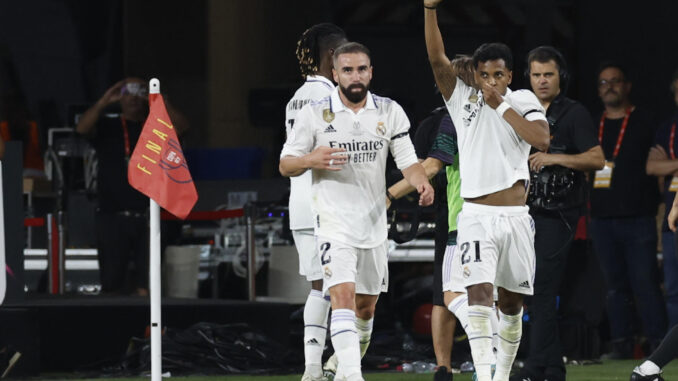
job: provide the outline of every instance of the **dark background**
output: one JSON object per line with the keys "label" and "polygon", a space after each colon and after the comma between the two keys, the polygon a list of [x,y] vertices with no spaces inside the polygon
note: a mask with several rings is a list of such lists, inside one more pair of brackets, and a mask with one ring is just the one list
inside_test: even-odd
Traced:
{"label": "dark background", "polygon": [[[250,0],[135,1],[129,0],[28,0],[0,2],[0,95],[22,99],[46,136],[47,127],[73,125],[68,108],[94,103],[108,87],[125,76],[158,77],[171,102],[186,114],[192,125],[183,142],[187,149],[256,147],[262,156],[262,170],[251,177],[277,177],[277,156],[283,139],[283,105],[301,81],[294,53],[298,37],[308,25],[329,20],[344,28],[350,39],[365,43],[373,52],[374,77],[373,91],[401,102],[414,124],[442,101],[433,93],[433,80],[426,56],[423,34],[423,8],[420,0],[382,0],[288,1]],[[651,0],[638,2],[566,0],[445,1],[439,8],[439,18],[448,53],[471,53],[482,42],[503,41],[513,48],[515,59],[513,89],[526,87],[523,75],[525,53],[538,45],[550,44],[562,50],[570,64],[574,79],[568,95],[583,102],[593,113],[601,108],[595,87],[596,69],[601,60],[614,59],[627,65],[633,84],[632,97],[637,105],[650,108],[660,120],[674,108],[669,90],[670,75],[678,66],[678,35],[672,30],[678,2]],[[237,160],[224,165],[237,165]]]}

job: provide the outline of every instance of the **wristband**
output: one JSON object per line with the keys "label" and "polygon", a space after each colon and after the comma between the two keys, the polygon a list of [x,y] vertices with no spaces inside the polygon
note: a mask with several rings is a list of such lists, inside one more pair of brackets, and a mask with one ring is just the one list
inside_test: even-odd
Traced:
{"label": "wristband", "polygon": [[436,9],[435,5],[434,7],[430,7],[425,5],[424,6],[425,9],[435,10]]}
{"label": "wristband", "polygon": [[386,195],[388,199],[392,202],[393,202],[397,199],[388,191],[388,188],[386,191]]}
{"label": "wristband", "polygon": [[510,108],[510,105],[506,102],[504,101],[495,109],[497,113],[498,113],[500,117],[503,117],[503,115],[506,111],[506,110]]}

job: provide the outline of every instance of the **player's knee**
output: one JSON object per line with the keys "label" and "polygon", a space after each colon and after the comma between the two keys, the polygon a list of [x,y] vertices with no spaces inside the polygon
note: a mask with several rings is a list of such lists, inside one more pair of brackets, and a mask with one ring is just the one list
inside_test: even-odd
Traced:
{"label": "player's knee", "polygon": [[445,291],[443,295],[445,306],[449,306],[450,303],[459,296],[464,294],[451,291]]}
{"label": "player's knee", "polygon": [[493,288],[492,284],[488,283],[483,283],[481,284],[472,285],[467,288],[468,300],[468,305],[480,305],[489,307],[493,306]]}
{"label": "player's knee", "polygon": [[323,287],[323,280],[321,279],[317,280],[315,280],[311,281],[311,287],[313,290],[322,291]]}
{"label": "player's knee", "polygon": [[515,315],[519,314],[523,306],[523,295],[521,294],[511,292],[506,290],[500,287],[498,291],[499,297],[498,304],[500,311],[506,315]]}

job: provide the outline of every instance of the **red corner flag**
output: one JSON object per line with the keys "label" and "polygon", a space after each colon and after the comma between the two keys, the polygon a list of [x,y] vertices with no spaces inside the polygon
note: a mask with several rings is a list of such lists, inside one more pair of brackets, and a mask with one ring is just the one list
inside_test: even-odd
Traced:
{"label": "red corner flag", "polygon": [[166,210],[181,219],[185,219],[197,201],[198,195],[195,187],[174,127],[168,115],[163,99],[161,95],[150,93],[149,97],[150,109],[149,114],[129,162],[128,171],[128,180],[131,186],[155,201]]}

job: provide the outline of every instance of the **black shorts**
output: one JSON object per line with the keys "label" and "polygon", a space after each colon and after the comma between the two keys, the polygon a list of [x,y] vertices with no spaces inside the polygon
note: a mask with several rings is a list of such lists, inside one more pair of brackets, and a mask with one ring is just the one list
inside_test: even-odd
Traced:
{"label": "black shorts", "polygon": [[434,262],[433,287],[433,294],[432,303],[435,305],[446,307],[444,301],[442,286],[442,278],[443,262],[448,240],[448,236],[447,232],[442,233],[437,231],[435,235]]}

